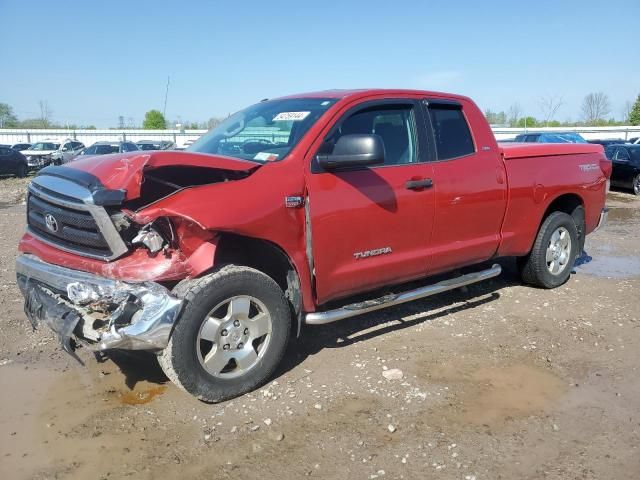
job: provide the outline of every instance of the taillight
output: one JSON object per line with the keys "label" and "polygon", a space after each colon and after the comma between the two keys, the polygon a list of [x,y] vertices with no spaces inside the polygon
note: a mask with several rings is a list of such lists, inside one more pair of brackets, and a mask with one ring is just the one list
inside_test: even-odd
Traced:
{"label": "taillight", "polygon": [[610,160],[605,157],[600,160],[600,167],[602,171],[607,179],[610,179],[612,172],[612,164],[611,160]]}

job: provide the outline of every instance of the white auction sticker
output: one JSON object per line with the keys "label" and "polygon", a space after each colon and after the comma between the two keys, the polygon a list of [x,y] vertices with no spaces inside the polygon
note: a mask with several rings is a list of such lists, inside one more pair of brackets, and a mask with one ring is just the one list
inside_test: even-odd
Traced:
{"label": "white auction sticker", "polygon": [[273,119],[273,121],[300,121],[305,119],[310,113],[309,111],[299,111],[297,112],[282,112],[276,115]]}
{"label": "white auction sticker", "polygon": [[259,152],[254,156],[254,160],[269,161],[274,161],[278,159],[279,155],[274,153],[264,152]]}

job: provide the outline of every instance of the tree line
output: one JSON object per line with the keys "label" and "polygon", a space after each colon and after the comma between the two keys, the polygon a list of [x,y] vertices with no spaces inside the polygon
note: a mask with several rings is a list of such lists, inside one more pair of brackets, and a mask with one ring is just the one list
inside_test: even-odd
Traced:
{"label": "tree line", "polygon": [[[512,104],[508,111],[495,112],[489,109],[484,111],[485,116],[491,125],[500,125],[523,128],[549,127],[597,126],[640,125],[640,94],[634,103],[627,101],[624,108],[622,121],[609,117],[611,113],[611,104],[607,95],[602,92],[595,92],[585,96],[581,105],[581,120],[576,122],[568,121],[562,122],[555,120],[555,116],[564,103],[562,96],[551,96],[541,97],[538,101],[541,117],[523,116],[523,110],[518,103]],[[58,124],[53,119],[53,113],[46,100],[40,100],[38,104],[40,113],[38,117],[19,120],[10,105],[6,103],[0,103],[0,128],[18,128],[41,129],[49,128],[64,129],[95,129],[95,125]],[[181,129],[212,129],[221,123],[224,119],[214,117],[205,122],[194,122],[178,120],[174,122],[168,122],[161,111],[153,109],[146,112],[142,127],[144,129],[167,129],[179,124]],[[111,129],[132,129],[140,127],[133,124],[132,120],[125,126],[124,117],[120,116],[118,126]]]}
{"label": "tree line", "polygon": [[602,126],[640,125],[640,94],[634,103],[627,101],[624,107],[621,121],[610,116],[612,112],[611,103],[608,96],[602,92],[594,92],[585,96],[581,105],[581,119],[577,121],[567,121],[561,122],[555,119],[557,113],[564,104],[562,96],[548,96],[539,98],[538,105],[541,116],[537,117],[527,115],[523,117],[523,110],[517,102],[506,111],[495,112],[489,109],[484,111],[485,116],[491,125],[500,125],[523,128],[548,127]]}
{"label": "tree line", "polygon": [[[53,112],[47,101],[43,100],[38,102],[40,114],[33,118],[19,119],[12,108],[9,104],[0,102],[0,128],[27,129],[68,129],[72,130],[91,129],[96,129],[95,125],[62,124],[53,120]],[[142,125],[136,125],[131,117],[127,123],[124,116],[118,117],[118,126],[108,128],[121,130],[126,129],[159,129],[175,128],[178,124],[183,129],[210,129],[216,127],[225,119],[221,118],[213,117],[204,122],[194,122],[177,120],[173,122],[168,122],[161,111],[153,109],[146,112]]]}

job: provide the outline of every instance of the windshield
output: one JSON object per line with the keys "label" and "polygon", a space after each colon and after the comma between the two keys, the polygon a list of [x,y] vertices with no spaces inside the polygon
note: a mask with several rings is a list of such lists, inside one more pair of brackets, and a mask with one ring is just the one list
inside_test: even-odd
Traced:
{"label": "windshield", "polygon": [[281,160],[286,157],[309,129],[328,108],[335,103],[337,99],[315,98],[296,98],[261,102],[231,116],[191,145],[187,150],[193,152],[224,155],[262,163]]}
{"label": "windshield", "polygon": [[560,133],[550,133],[542,134],[539,141],[542,143],[588,143],[582,136],[577,133],[566,133],[562,132]]}
{"label": "windshield", "polygon": [[50,150],[57,150],[61,144],[57,143],[43,142],[38,142],[34,144],[28,149],[33,150],[41,151]]}

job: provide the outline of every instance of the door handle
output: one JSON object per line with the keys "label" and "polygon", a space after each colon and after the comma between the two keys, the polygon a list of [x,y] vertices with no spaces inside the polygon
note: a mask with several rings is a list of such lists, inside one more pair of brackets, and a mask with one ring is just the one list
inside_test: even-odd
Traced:
{"label": "door handle", "polygon": [[433,185],[433,180],[429,178],[425,179],[419,180],[411,180],[406,182],[405,186],[407,189],[414,190],[418,190],[426,188],[431,188]]}

